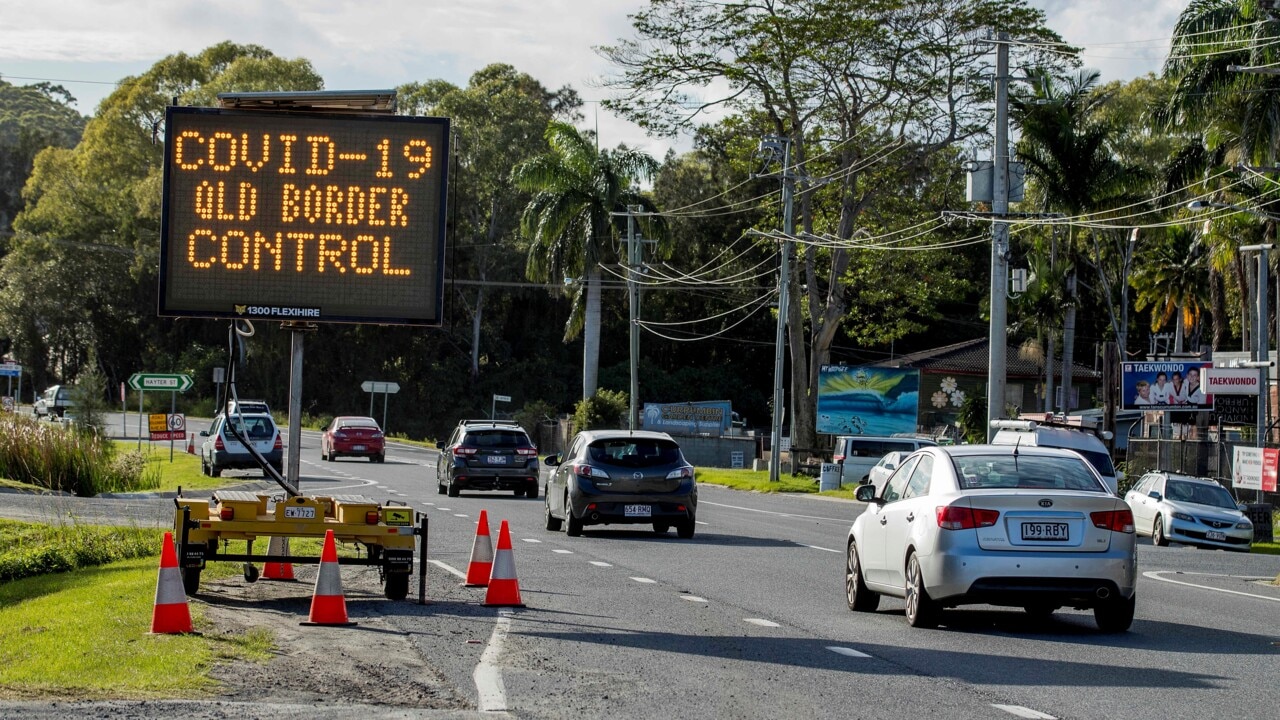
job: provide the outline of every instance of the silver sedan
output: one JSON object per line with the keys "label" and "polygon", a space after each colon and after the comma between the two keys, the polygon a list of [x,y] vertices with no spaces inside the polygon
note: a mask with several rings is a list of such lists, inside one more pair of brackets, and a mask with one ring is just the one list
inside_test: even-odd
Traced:
{"label": "silver sedan", "polygon": [[1125,500],[1133,511],[1137,532],[1151,537],[1154,545],[1163,546],[1173,542],[1203,547],[1250,552],[1254,534],[1253,524],[1240,509],[1236,501],[1225,488],[1211,479],[1157,471],[1145,474],[1126,495]]}
{"label": "silver sedan", "polygon": [[933,627],[942,620],[942,609],[971,603],[1021,607],[1034,615],[1047,616],[1061,607],[1093,609],[1098,627],[1105,632],[1121,632],[1130,628],[1135,611],[1136,553],[1133,516],[1126,504],[1108,491],[1097,471],[1075,452],[1051,448],[981,445],[924,448],[912,454],[898,468],[878,494],[870,484],[857,488],[857,499],[871,504],[848,531],[846,591],[849,608],[856,611],[875,611],[883,594],[905,599],[907,621],[913,626]]}

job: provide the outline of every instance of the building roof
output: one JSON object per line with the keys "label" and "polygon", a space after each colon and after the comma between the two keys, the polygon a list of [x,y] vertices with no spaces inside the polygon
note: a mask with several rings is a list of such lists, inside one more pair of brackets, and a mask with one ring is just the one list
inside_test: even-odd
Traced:
{"label": "building roof", "polygon": [[[875,367],[915,368],[928,373],[944,373],[985,375],[988,369],[989,341],[985,337],[909,354],[872,364]],[[1045,371],[1042,357],[1039,352],[1029,352],[1022,346],[1011,344],[1006,348],[1006,368],[1008,377],[1033,379],[1043,377]],[[1101,373],[1077,362],[1073,362],[1072,380],[1098,381],[1101,377]],[[1061,376],[1062,366],[1060,358],[1054,358],[1055,376]]]}

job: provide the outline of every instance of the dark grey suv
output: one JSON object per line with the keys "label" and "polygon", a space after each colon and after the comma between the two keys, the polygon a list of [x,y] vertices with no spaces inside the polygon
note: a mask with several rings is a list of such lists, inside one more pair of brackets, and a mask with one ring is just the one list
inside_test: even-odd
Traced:
{"label": "dark grey suv", "polygon": [[437,485],[439,493],[455,497],[463,490],[512,490],[516,496],[538,497],[539,467],[536,448],[523,428],[511,421],[475,420],[463,420],[440,449],[441,455],[437,467]]}
{"label": "dark grey suv", "polygon": [[545,529],[556,532],[563,524],[569,536],[579,536],[586,525],[607,524],[651,524],[655,532],[662,534],[675,527],[680,538],[692,538],[695,530],[697,490],[694,467],[685,460],[678,444],[666,433],[646,431],[596,430],[577,433],[564,453],[547,457],[543,461],[551,470],[546,483]]}

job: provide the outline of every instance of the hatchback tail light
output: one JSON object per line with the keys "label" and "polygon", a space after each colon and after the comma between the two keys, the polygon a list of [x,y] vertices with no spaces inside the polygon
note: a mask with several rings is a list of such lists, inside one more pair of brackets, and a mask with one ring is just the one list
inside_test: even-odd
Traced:
{"label": "hatchback tail light", "polygon": [[682,479],[691,478],[694,476],[693,467],[685,466],[669,472],[665,479]]}
{"label": "hatchback tail light", "polygon": [[516,449],[516,453],[521,456],[536,456],[537,452],[537,449],[533,447],[521,447]]}
{"label": "hatchback tail light", "polygon": [[477,448],[469,447],[455,446],[452,450],[453,456],[469,456],[477,454]]}
{"label": "hatchback tail light", "polygon": [[995,510],[971,508],[957,505],[937,506],[936,513],[937,522],[940,529],[951,530],[971,529],[995,526],[999,516],[999,511]]}
{"label": "hatchback tail light", "polygon": [[273,445],[273,450],[283,450],[283,443],[281,434],[277,432]]}
{"label": "hatchback tail light", "polygon": [[221,451],[225,449],[225,444],[220,434],[215,439],[214,446],[215,450]]}
{"label": "hatchback tail light", "polygon": [[1134,533],[1136,529],[1131,509],[1127,509],[1094,512],[1089,515],[1095,527],[1121,533]]}
{"label": "hatchback tail light", "polygon": [[573,470],[576,475],[583,477],[609,479],[608,473],[601,469],[588,464],[578,464],[573,466]]}

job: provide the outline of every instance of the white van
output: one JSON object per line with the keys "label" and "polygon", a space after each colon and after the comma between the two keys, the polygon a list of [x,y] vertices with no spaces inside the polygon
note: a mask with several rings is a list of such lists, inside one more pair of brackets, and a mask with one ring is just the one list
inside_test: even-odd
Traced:
{"label": "white van", "polygon": [[[1033,420],[1024,415],[1018,420],[992,420],[991,424],[997,431],[991,443],[1001,445],[1023,445],[1069,449],[1078,452],[1098,471],[1110,491],[1116,495],[1121,474],[1117,473],[1107,448],[1089,420],[1078,416],[1047,415],[1039,415]],[[1110,435],[1103,430],[1103,437]]]}
{"label": "white van", "polygon": [[869,481],[868,473],[887,453],[900,451],[908,454],[922,447],[938,445],[934,441],[922,438],[908,437],[855,436],[837,436],[832,462],[841,465],[841,484],[864,484]]}

